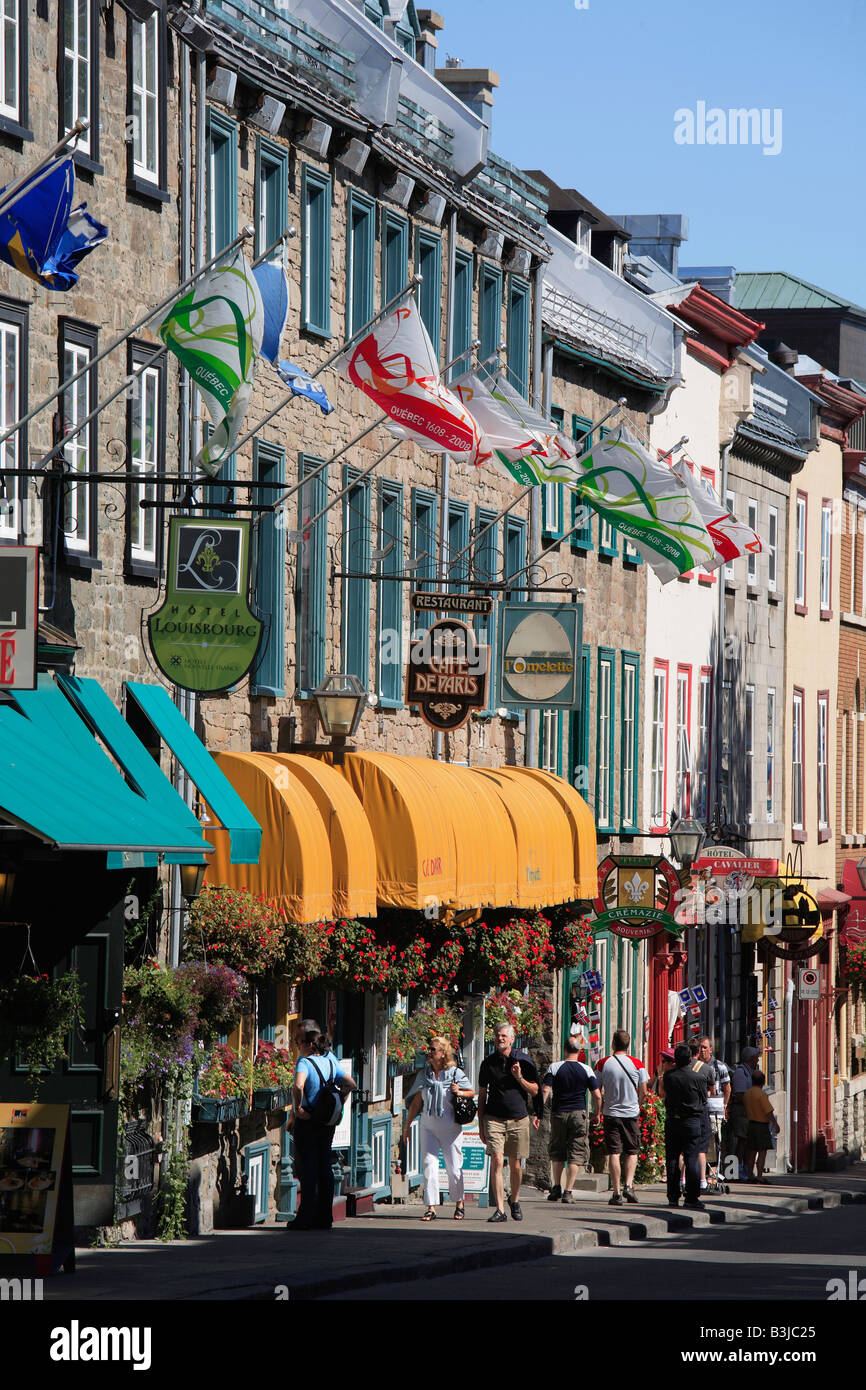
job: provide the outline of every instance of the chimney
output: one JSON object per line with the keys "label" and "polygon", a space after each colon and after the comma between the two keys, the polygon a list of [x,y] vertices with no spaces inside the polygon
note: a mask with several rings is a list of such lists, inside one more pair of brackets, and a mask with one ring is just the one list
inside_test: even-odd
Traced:
{"label": "chimney", "polygon": [[439,82],[450,90],[490,128],[492,124],[492,109],[494,104],[493,89],[499,86],[500,76],[490,69],[462,67],[458,62],[453,65],[450,59],[445,68],[435,68],[435,75]]}
{"label": "chimney", "polygon": [[421,31],[420,41],[416,44],[416,53],[417,61],[431,74],[435,73],[435,65],[436,51],[438,44],[436,34],[444,29],[444,20],[441,15],[429,9],[418,9],[416,13]]}
{"label": "chimney", "polygon": [[798,352],[777,338],[760,338],[759,343],[766,350],[769,360],[789,374],[793,374],[794,368],[799,359]]}
{"label": "chimney", "polygon": [[674,276],[678,275],[678,255],[680,244],[688,239],[689,229],[687,217],[679,214],[623,215],[610,215],[620,222],[631,235],[628,252],[633,255],[647,255],[665,268]]}

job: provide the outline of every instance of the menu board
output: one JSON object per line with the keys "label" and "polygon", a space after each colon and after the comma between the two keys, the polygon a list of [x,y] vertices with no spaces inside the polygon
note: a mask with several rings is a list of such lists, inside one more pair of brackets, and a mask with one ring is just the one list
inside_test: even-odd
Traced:
{"label": "menu board", "polygon": [[[0,1103],[0,1266],[5,1267],[11,1257],[34,1256],[36,1274],[49,1273],[70,1257],[74,1249],[70,1158],[68,1141],[69,1107],[65,1105],[46,1105],[33,1102]],[[15,1258],[14,1269],[21,1270],[20,1258]]]}

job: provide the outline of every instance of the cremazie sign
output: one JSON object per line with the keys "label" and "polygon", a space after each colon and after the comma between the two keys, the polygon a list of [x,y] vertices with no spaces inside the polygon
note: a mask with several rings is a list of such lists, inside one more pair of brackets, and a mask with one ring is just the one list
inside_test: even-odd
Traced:
{"label": "cremazie sign", "polygon": [[473,631],[466,623],[454,618],[443,618],[416,636],[410,648],[407,676],[407,703],[419,707],[422,717],[435,729],[450,731],[461,727],[468,719],[473,708],[485,708],[487,701],[489,647],[478,643]]}
{"label": "cremazie sign", "polygon": [[617,934],[634,940],[651,937],[664,930],[677,937],[682,936],[682,929],[671,915],[681,887],[681,879],[673,865],[664,857],[642,856],[608,856],[598,867],[598,896],[593,903],[596,911],[593,927],[608,928]]}

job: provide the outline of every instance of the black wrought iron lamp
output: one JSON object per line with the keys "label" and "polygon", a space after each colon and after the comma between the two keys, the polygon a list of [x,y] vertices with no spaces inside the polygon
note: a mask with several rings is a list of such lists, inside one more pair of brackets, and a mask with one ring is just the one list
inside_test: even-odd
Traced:
{"label": "black wrought iron lamp", "polygon": [[207,864],[203,861],[198,863],[188,863],[179,865],[180,872],[181,890],[184,899],[190,904],[201,894]]}
{"label": "black wrought iron lamp", "polygon": [[687,871],[699,855],[706,838],[706,829],[699,821],[689,818],[677,818],[676,811],[671,811],[671,828],[668,834],[671,844],[672,854],[682,865]]}

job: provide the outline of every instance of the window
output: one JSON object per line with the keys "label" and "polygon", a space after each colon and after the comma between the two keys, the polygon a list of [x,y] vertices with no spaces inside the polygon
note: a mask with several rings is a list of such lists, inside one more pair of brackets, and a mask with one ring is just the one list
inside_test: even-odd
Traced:
{"label": "window", "polygon": [[[75,482],[76,475],[94,470],[97,456],[97,419],[95,418],[66,444],[64,452],[70,474],[64,495],[62,524],[67,557],[79,560],[95,557],[96,541],[96,488],[86,481]],[[65,381],[84,367],[97,352],[97,334],[95,329],[61,319],[60,378]],[[79,424],[93,409],[98,398],[96,369],[92,368],[62,394],[63,426],[64,434]]]}
{"label": "window", "polygon": [[[327,514],[308,528],[307,521],[318,513],[328,502],[328,469],[324,468],[316,477],[311,477],[298,492],[298,529],[307,537],[297,552],[295,609],[296,613],[297,685],[302,694],[308,695],[324,679],[327,638]],[[299,478],[308,478],[320,465],[323,460],[300,454],[299,459]]]}
{"label": "window", "polygon": [[437,363],[441,352],[441,238],[428,232],[418,231],[416,239],[416,268],[423,278],[418,293],[418,305],[420,316],[430,337]]}
{"label": "window", "polygon": [[[570,540],[572,550],[588,551],[593,548],[592,534],[591,509],[585,502],[581,502],[576,492],[571,491],[571,525],[578,528],[573,531]],[[592,445],[591,421],[585,417],[572,414],[572,438],[583,452]]]}
{"label": "window", "polygon": [[849,750],[849,742],[848,733],[849,715],[848,711],[843,711],[841,717],[841,729],[840,738],[841,748],[840,771],[840,795],[839,799],[840,815],[840,834],[843,838],[843,844],[849,832],[848,798],[849,778],[848,762]]}
{"label": "window", "polygon": [[[386,1096],[387,1084],[388,995],[379,993],[370,993],[365,996],[365,1041],[367,1052],[367,1063],[365,1080],[365,1089],[369,1090],[371,1100],[381,1100]],[[383,1186],[388,1182],[388,1167],[383,1175]]]}
{"label": "window", "polygon": [[[342,606],[343,638],[342,643],[344,671],[357,676],[365,687],[369,686],[370,594],[369,572],[370,568],[370,481],[364,478],[352,486],[343,500],[343,567],[351,576],[343,579],[343,602]],[[345,466],[343,484],[347,488],[357,476],[357,470]]]}
{"label": "window", "polygon": [[165,23],[162,9],[158,8],[145,20],[140,22],[128,16],[128,80],[130,96],[131,135],[130,148],[130,183],[133,188],[150,196],[161,194],[161,200],[167,201],[169,194],[165,191],[166,151],[166,104],[167,76],[165,68]]}
{"label": "window", "polygon": [[61,134],[68,132],[78,119],[89,119],[91,124],[79,139],[74,156],[87,167],[96,168],[98,157],[99,104],[98,99],[98,44],[99,26],[96,0],[62,0],[62,35],[60,47],[60,94]]}
{"label": "window", "polygon": [[[456,357],[469,349],[472,339],[473,261],[472,256],[458,250],[455,254],[455,259],[452,356]],[[469,368],[469,359],[465,357],[455,363],[454,372],[458,375]]]}
{"label": "window", "polygon": [[639,655],[623,652],[622,657],[622,689],[621,706],[622,733],[620,809],[621,833],[635,831],[638,824],[638,721]]}
{"label": "window", "polygon": [[581,701],[580,706],[572,715],[571,732],[572,785],[586,797],[589,793],[589,725],[590,703],[590,649],[588,645],[583,645],[581,651],[580,684]]}
{"label": "window", "polygon": [[329,177],[308,165],[304,165],[302,171],[301,213],[302,219],[302,327],[305,331],[326,337],[330,336],[331,228],[331,183]]}
{"label": "window", "polygon": [[807,522],[807,497],[799,491],[796,496],[795,513],[795,612],[802,614],[806,614],[806,544]]}
{"label": "window", "polygon": [[617,549],[616,530],[609,521],[600,516],[599,521],[599,553],[603,555],[614,556],[618,553]]}
{"label": "window", "polygon": [[768,512],[767,551],[768,571],[768,589],[771,593],[776,591],[777,587],[778,541],[778,509],[774,506],[770,506]]}
{"label": "window", "polygon": [[562,536],[563,530],[562,512],[563,508],[563,483],[545,483],[542,488],[542,529],[545,537],[558,538]]}
{"label": "window", "polygon": [[[750,551],[747,558],[747,581],[750,586],[757,585],[758,580],[757,567],[757,555]],[[758,519],[758,504],[755,499],[749,498],[747,504],[747,525],[757,533]]]}
{"label": "window", "polygon": [[653,678],[653,696],[651,742],[650,811],[653,828],[663,826],[667,820],[666,805],[667,707],[668,662],[655,661]]}
{"label": "window", "polygon": [[[285,695],[285,615],[286,551],[285,530],[278,512],[259,513],[255,533],[254,573],[255,577],[254,598],[256,608],[265,625],[262,640],[250,680],[251,692],[256,695],[281,696]],[[258,481],[286,484],[285,452],[282,448],[256,439],[254,443],[254,475]],[[277,493],[262,489],[258,496],[271,501]]]}
{"label": "window", "polygon": [[[411,552],[412,573],[414,577],[413,589],[430,591],[434,586],[437,570],[436,560],[437,538],[437,512],[435,495],[413,489],[412,498]],[[412,631],[420,631],[430,627],[435,618],[434,613],[412,612]]]}
{"label": "window", "polygon": [[609,831],[613,828],[614,754],[614,653],[609,649],[600,649],[598,653],[597,693],[596,788],[596,818],[597,828],[600,832]]}
{"label": "window", "polygon": [[[377,687],[381,705],[394,708],[402,706],[403,649],[402,644],[402,583],[396,579],[384,579],[377,583],[378,598],[378,682]],[[398,484],[380,481],[378,549],[386,552],[378,562],[377,567],[379,575],[400,575],[403,569],[403,488]]]}
{"label": "window", "polygon": [[[725,497],[725,505],[729,514],[733,517],[734,513],[735,501],[734,494],[731,490],[727,490]],[[726,581],[735,579],[734,563],[732,561],[724,565],[724,576]]]}
{"label": "window", "polygon": [[405,289],[408,279],[408,224],[405,218],[400,217],[390,211],[383,213],[382,244],[382,304],[388,303]]}
{"label": "window", "polygon": [[722,680],[720,726],[721,756],[720,763],[721,783],[726,799],[730,799],[731,783],[731,731],[732,723],[731,718],[732,684],[730,680]]}
{"label": "window", "polygon": [[804,698],[802,690],[795,688],[793,696],[792,741],[792,830],[795,838],[805,839],[804,826],[804,789],[803,734],[803,706]]}
{"label": "window", "polygon": [[[526,521],[509,516],[506,521],[505,564],[505,581],[513,577],[516,586],[525,588],[528,582],[524,567],[528,560],[526,545]],[[528,596],[525,592],[511,592],[510,601],[525,601]]]}
{"label": "window", "polygon": [[[480,361],[485,362],[491,355],[496,354],[501,339],[502,283],[502,272],[484,263],[481,270],[479,292],[479,319]],[[490,374],[495,374],[498,368],[498,357],[492,362],[488,363],[484,370]]]}
{"label": "window", "polygon": [[346,333],[348,338],[369,321],[374,311],[374,258],[375,236],[375,206],[370,199],[353,189],[349,191],[347,214],[346,296]]}
{"label": "window", "polygon": [[691,786],[690,714],[691,710],[691,667],[678,667],[677,674],[676,731],[676,790],[678,814],[683,817],[690,816]]}
{"label": "window", "polygon": [[709,811],[709,781],[711,762],[712,734],[712,668],[702,667],[700,673],[698,720],[697,772],[695,794],[695,815],[699,820],[706,821]]}
{"label": "window", "polygon": [[449,587],[450,591],[456,593],[465,592],[471,559],[471,554],[459,554],[469,545],[469,509],[467,504],[451,502],[448,507],[448,570],[450,582]]}
{"label": "window", "polygon": [[[208,486],[205,493],[203,516],[218,517],[235,514],[236,493],[233,485],[237,477],[237,456],[234,452],[221,465],[217,481]],[[210,421],[204,420],[202,424],[202,437],[206,444],[213,432],[214,427]]]}
{"label": "window", "polygon": [[[141,507],[141,501],[156,500],[158,492],[156,476],[162,462],[161,447],[165,434],[165,359],[161,357],[155,365],[145,367],[130,384],[127,413],[128,427],[128,469],[142,479],[129,485],[127,506],[128,518],[128,567],[131,572],[154,578],[159,572],[158,544],[162,529],[159,523],[159,514],[155,509]],[[143,343],[130,343],[128,365],[131,373],[154,355],[153,348]]]}
{"label": "window", "polygon": [[744,810],[746,823],[754,822],[753,800],[754,774],[754,736],[755,686],[748,683],[745,688],[744,711],[744,756],[745,760],[744,777]]}
{"label": "window", "polygon": [[257,143],[256,211],[256,255],[262,255],[279,239],[285,230],[288,217],[288,151],[260,136]]}
{"label": "window", "polygon": [[819,691],[817,705],[817,796],[819,841],[829,839],[829,775],[828,752],[829,726],[829,692]]}
{"label": "window", "polygon": [[[700,471],[700,488],[716,506],[720,505],[715,486],[715,471],[709,468],[702,467]],[[711,585],[717,582],[717,576],[714,570],[702,566],[698,573],[699,584]]]}
{"label": "window", "polygon": [[[476,583],[496,583],[499,578],[499,554],[498,549],[499,523],[496,519],[496,513],[478,508],[476,515],[476,543],[472,555]],[[496,606],[494,600],[494,610],[488,615],[475,617],[474,630],[479,643],[487,645],[489,650],[487,710],[492,713],[495,703],[494,688],[496,616]]]}
{"label": "window", "polygon": [[[27,309],[0,299],[0,432],[27,413],[26,373],[28,360],[27,347]],[[0,473],[0,539],[15,542],[23,530],[18,509],[18,499],[25,491],[21,479],[14,476],[4,477]],[[0,469],[25,467],[26,431],[13,435],[0,446]]]}
{"label": "window", "polygon": [[24,0],[3,0],[0,10],[0,129],[9,129],[14,134],[27,124],[27,70],[27,5]]}
{"label": "window", "polygon": [[825,499],[822,503],[821,522],[820,585],[820,606],[822,619],[829,619],[832,615],[832,591],[831,587],[832,571],[831,564],[832,556],[833,502]]}
{"label": "window", "polygon": [[237,236],[237,126],[234,121],[209,108],[207,112],[206,147],[207,160],[206,171],[206,207],[208,258],[213,257],[221,253]]}
{"label": "window", "polygon": [[542,770],[561,776],[562,756],[562,729],[563,711],[554,709],[543,709],[541,713],[540,732],[540,748],[539,763]]}
{"label": "window", "polygon": [[775,819],[775,740],[776,718],[776,690],[771,688],[767,692],[766,766],[766,816],[768,823],[773,823]]}
{"label": "window", "polygon": [[524,398],[529,399],[530,292],[528,283],[512,276],[509,281],[507,321],[507,375],[511,384]]}

